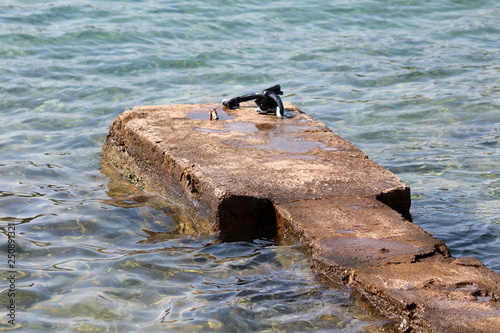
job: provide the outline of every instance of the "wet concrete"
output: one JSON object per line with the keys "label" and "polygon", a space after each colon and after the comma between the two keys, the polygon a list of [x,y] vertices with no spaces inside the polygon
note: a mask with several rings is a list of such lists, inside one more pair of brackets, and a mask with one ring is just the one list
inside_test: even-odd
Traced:
{"label": "wet concrete", "polygon": [[[453,258],[444,244],[411,222],[410,207],[410,189],[393,174],[370,159],[354,145],[334,133],[322,123],[306,115],[293,105],[285,103],[286,119],[257,114],[248,103],[234,111],[214,104],[196,105],[144,106],[122,113],[111,126],[103,151],[105,157],[120,173],[146,191],[165,196],[185,206],[185,211],[198,221],[196,228],[203,233],[217,232],[226,241],[278,235],[304,244],[311,254],[313,270],[332,280],[348,286],[364,297],[383,314],[395,320],[400,332],[500,332],[500,306],[496,299],[500,293],[500,276],[487,268],[475,258]],[[210,120],[209,112],[216,107],[219,120]]]}

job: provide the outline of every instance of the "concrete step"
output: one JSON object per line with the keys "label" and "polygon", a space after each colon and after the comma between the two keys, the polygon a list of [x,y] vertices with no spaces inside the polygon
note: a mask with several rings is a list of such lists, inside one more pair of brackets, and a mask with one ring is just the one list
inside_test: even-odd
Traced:
{"label": "concrete step", "polygon": [[[231,110],[217,104],[142,106],[120,114],[112,125],[103,149],[104,157],[127,178],[146,191],[167,197],[183,205],[188,213],[196,217],[198,233],[218,233],[224,241],[244,240],[278,236],[303,243],[311,254],[313,270],[333,280],[348,286],[362,295],[383,314],[396,320],[401,332],[500,332],[500,306],[496,299],[500,292],[500,275],[490,270],[475,258],[452,258],[446,246],[410,221],[410,189],[393,174],[370,159],[354,145],[331,131],[326,125],[308,116],[290,103],[285,103],[286,117],[281,119],[273,115],[258,114],[250,104],[243,104],[239,109]],[[212,120],[215,108],[219,120]]]}

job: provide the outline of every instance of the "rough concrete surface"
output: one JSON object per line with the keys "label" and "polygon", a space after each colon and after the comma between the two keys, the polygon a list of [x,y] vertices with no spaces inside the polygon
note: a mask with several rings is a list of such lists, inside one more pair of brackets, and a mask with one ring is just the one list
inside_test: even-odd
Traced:
{"label": "rough concrete surface", "polygon": [[[361,295],[383,314],[397,321],[397,330],[404,332],[500,332],[500,306],[496,299],[500,293],[500,275],[487,268],[476,258],[453,258],[444,244],[411,222],[410,207],[410,189],[393,174],[370,159],[352,144],[334,133],[322,123],[308,116],[291,104],[285,103],[287,118],[280,119],[273,115],[258,114],[248,103],[233,111],[216,104],[155,106],[137,107],[118,116],[112,125],[103,149],[104,156],[119,172],[146,191],[162,195],[185,205],[186,213],[196,217],[198,232],[207,233],[216,232],[227,241],[277,235],[303,243],[311,254],[313,269],[331,280],[342,283]],[[210,120],[210,112],[216,108],[219,120]]]}

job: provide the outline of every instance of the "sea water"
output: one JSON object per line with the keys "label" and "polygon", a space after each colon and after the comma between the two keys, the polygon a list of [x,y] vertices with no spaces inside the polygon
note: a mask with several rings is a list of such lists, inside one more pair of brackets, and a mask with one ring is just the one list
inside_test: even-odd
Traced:
{"label": "sea water", "polygon": [[[139,105],[192,103],[213,103],[281,83],[284,97],[356,145],[412,187],[412,213],[415,223],[446,243],[454,256],[476,256],[494,271],[500,272],[500,171],[499,146],[500,3],[495,0],[447,0],[415,1],[402,0],[318,1],[197,0],[191,1],[141,0],[3,0],[0,5],[0,215],[1,240],[0,329],[17,329],[24,332],[159,332],[380,332],[391,324],[375,314],[350,291],[329,285],[310,271],[308,256],[297,246],[260,238],[252,242],[221,243],[215,236],[194,234],[183,211],[166,199],[151,197],[118,177],[102,161],[100,151],[111,121],[123,111]],[[10,300],[15,300],[15,320],[8,316]]]}

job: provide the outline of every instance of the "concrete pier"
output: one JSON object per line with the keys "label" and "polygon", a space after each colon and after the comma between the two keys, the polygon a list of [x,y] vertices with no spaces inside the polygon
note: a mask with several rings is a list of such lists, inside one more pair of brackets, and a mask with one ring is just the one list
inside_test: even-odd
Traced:
{"label": "concrete pier", "polygon": [[[196,217],[198,231],[202,233],[219,233],[223,240],[249,240],[259,237],[278,235],[304,244],[311,254],[313,270],[332,280],[350,287],[365,298],[384,315],[397,321],[400,332],[500,332],[500,275],[487,268],[476,258],[453,258],[444,244],[411,222],[410,207],[410,189],[393,174],[370,159],[354,145],[334,133],[324,124],[308,116],[291,104],[285,103],[288,118],[257,114],[249,103],[233,111],[218,104],[156,106],[137,107],[118,116],[112,125],[103,149],[104,157],[121,173],[146,191],[165,196],[184,205],[188,213]],[[217,110],[218,120],[213,120],[213,109]]]}

